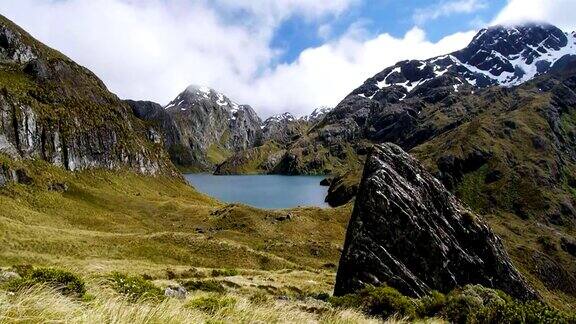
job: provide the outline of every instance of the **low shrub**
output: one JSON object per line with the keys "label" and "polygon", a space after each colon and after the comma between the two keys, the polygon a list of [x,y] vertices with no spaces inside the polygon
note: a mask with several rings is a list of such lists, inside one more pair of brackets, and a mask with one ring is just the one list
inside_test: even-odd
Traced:
{"label": "low shrub", "polygon": [[162,290],[149,281],[139,276],[130,276],[122,273],[114,272],[110,277],[110,281],[114,290],[115,290],[119,293],[126,295],[134,301],[143,299],[158,300],[164,299],[164,295]]}
{"label": "low shrub", "polygon": [[16,279],[9,281],[6,288],[10,291],[16,291],[28,288],[38,284],[43,284],[53,288],[65,295],[69,296],[82,297],[86,293],[85,282],[78,276],[68,271],[52,268],[35,268],[26,266],[25,268],[20,267],[14,269],[20,274],[21,278]]}
{"label": "low shrub", "polygon": [[531,301],[523,303],[514,301],[508,304],[505,308],[501,310],[501,316],[503,321],[511,323],[576,323],[576,314],[567,314],[544,304],[538,301]]}
{"label": "low shrub", "polygon": [[223,277],[236,276],[239,274],[238,270],[234,269],[213,269],[212,272],[212,277]]}
{"label": "low shrub", "polygon": [[432,291],[430,294],[421,298],[420,299],[417,305],[417,315],[422,318],[431,317],[435,316],[437,314],[445,307],[446,303],[446,296],[438,291]]}
{"label": "low shrub", "polygon": [[212,314],[214,314],[220,310],[226,308],[231,308],[236,305],[236,301],[233,297],[214,295],[207,296],[201,296],[193,299],[189,301],[186,305],[187,307],[200,310]]}
{"label": "low shrub", "polygon": [[572,323],[576,322],[576,315],[564,313],[538,301],[532,301],[524,302],[516,300],[499,290],[491,289],[478,285],[468,285],[462,289],[451,292],[447,297],[447,301],[445,306],[438,314],[454,323]]}
{"label": "low shrub", "polygon": [[446,295],[433,291],[428,295],[418,299],[414,299],[404,296],[394,289],[389,287],[371,287],[365,288],[356,294],[350,294],[340,297],[329,297],[329,301],[334,307],[353,308],[360,309],[369,314],[387,318],[394,315],[411,319],[424,319],[434,317],[440,317],[452,323],[576,323],[576,314],[570,314],[560,311],[538,301],[532,301],[524,302],[516,300],[501,291],[484,287],[480,285],[469,285],[460,289],[456,289]]}
{"label": "low shrub", "polygon": [[395,289],[387,286],[377,287],[370,286],[361,290],[356,294],[351,294],[340,297],[331,297],[327,300],[335,307],[350,308],[355,308],[360,309],[371,315],[377,315],[386,318],[396,314],[402,317],[414,318],[416,314],[416,301],[403,295]]}
{"label": "low shrub", "polygon": [[224,293],[226,289],[223,284],[215,280],[188,280],[190,281],[185,281],[180,284],[189,291],[195,291],[197,290],[209,292]]}

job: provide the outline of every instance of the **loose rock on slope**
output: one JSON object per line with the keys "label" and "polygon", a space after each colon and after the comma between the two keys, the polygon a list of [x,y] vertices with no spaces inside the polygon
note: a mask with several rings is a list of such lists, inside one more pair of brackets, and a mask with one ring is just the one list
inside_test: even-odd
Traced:
{"label": "loose rock on slope", "polygon": [[487,287],[499,289],[522,300],[537,298],[537,294],[524,280],[512,264],[499,239],[492,232],[485,222],[466,208],[414,159],[393,143],[375,146],[366,163],[353,214],[349,226],[336,280],[335,295],[352,293],[368,284],[377,285],[387,284],[410,296],[421,296],[432,290],[447,292],[457,287],[469,284],[480,284]]}

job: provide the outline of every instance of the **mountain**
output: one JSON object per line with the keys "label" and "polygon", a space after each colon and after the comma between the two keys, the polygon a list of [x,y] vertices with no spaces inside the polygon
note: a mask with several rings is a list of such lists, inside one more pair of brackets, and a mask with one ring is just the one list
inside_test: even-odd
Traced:
{"label": "mountain", "polygon": [[482,89],[499,86],[505,88],[515,87],[541,75],[560,71],[576,57],[576,37],[574,33],[566,33],[550,24],[528,24],[514,27],[497,26],[481,30],[465,49],[426,60],[403,61],[385,69],[366,81],[342,100],[338,105],[317,122],[307,134],[292,142],[277,167],[273,168],[275,172],[293,174],[341,173],[349,168],[360,169],[366,149],[372,143],[393,142],[409,150],[455,127],[467,118],[465,108],[451,111],[449,116],[441,116],[435,107],[441,105],[458,104],[460,96],[476,93]]}
{"label": "mountain", "polygon": [[330,107],[321,107],[313,110],[311,114],[302,117],[302,119],[313,124],[315,124],[319,122],[324,118],[326,114],[332,110],[332,108]]}
{"label": "mountain", "polygon": [[284,113],[284,114],[272,116],[265,120],[262,126],[264,141],[274,141],[282,145],[287,145],[303,135],[308,129],[311,123],[305,119],[298,119],[289,113]]}
{"label": "mountain", "polygon": [[416,95],[426,89],[426,84],[441,84],[446,87],[452,87],[456,93],[460,87],[470,87],[481,88],[496,85],[509,87],[518,85],[550,71],[559,70],[570,57],[576,56],[576,34],[566,33],[551,25],[545,24],[529,24],[515,27],[498,26],[481,30],[466,48],[446,55],[426,60],[403,61],[384,70],[368,80],[351,94],[373,99],[378,101],[384,98],[391,100],[403,100],[408,97]]}
{"label": "mountain", "polygon": [[44,45],[7,19],[0,15],[0,152],[9,158],[3,163],[0,174],[0,183],[11,181],[26,181],[28,177],[23,169],[15,170],[20,160],[40,159],[72,171],[93,168],[118,169],[128,168],[146,174],[177,174],[158,143],[158,138],[135,117],[128,106],[107,90],[105,86],[93,73],[56,51]]}
{"label": "mountain", "polygon": [[227,159],[216,168],[215,174],[269,173],[285,173],[284,166],[279,164],[283,159],[289,147],[301,138],[305,138],[310,131],[314,129],[332,109],[327,107],[316,108],[310,115],[308,115],[298,118],[289,113],[271,116],[264,121],[262,126],[263,136],[263,143],[251,149],[238,151]]}
{"label": "mountain", "polygon": [[136,115],[143,119],[156,125],[158,130],[164,134],[165,144],[173,162],[181,167],[199,170],[212,170],[216,165],[235,152],[257,146],[262,140],[261,120],[250,106],[237,104],[221,93],[207,87],[189,86],[164,108],[157,104],[129,101]]}
{"label": "mountain", "polygon": [[[153,129],[162,134],[165,146],[173,162],[180,167],[196,170],[211,171],[220,174],[234,174],[248,172],[272,172],[283,153],[282,148],[288,145],[306,134],[310,128],[324,118],[331,109],[325,108],[316,109],[309,115],[298,119],[289,113],[271,116],[262,122],[260,118],[250,106],[237,104],[221,93],[206,87],[190,86],[165,107],[152,102],[127,100],[125,101],[132,109],[135,116],[147,122]],[[254,161],[255,155],[259,156],[260,164],[251,167],[243,166],[242,170],[235,168],[245,163],[240,161]]]}
{"label": "mountain", "polygon": [[[271,160],[252,150],[234,155],[231,170],[254,170],[254,165],[266,165],[258,171],[286,174],[327,174],[331,179],[328,201],[334,205],[344,204],[353,198],[360,183],[363,165],[371,146],[388,142],[396,144],[419,160],[444,186],[477,214],[484,215],[496,234],[500,236],[514,264],[530,283],[550,301],[560,296],[571,302],[576,301],[576,264],[573,250],[564,242],[574,242],[576,222],[576,61],[573,44],[574,34],[567,34],[549,25],[530,24],[516,27],[494,27],[481,31],[466,48],[446,56],[429,60],[401,62],[378,73],[347,96],[319,122],[287,146],[267,148],[266,153],[275,157]],[[508,63],[526,72],[522,77],[510,77]],[[451,61],[443,73],[430,74],[442,60]],[[491,68],[497,63],[502,67],[502,74]],[[527,67],[541,66],[535,73]]]}

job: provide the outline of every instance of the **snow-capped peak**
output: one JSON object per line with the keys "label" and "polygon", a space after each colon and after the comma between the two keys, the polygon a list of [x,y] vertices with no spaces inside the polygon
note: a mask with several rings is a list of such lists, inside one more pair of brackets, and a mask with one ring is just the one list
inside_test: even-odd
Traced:
{"label": "snow-capped peak", "polygon": [[266,119],[264,123],[277,122],[287,121],[288,122],[293,121],[296,119],[295,118],[291,113],[287,112],[284,112],[286,113],[274,115]]}
{"label": "snow-capped peak", "polygon": [[235,120],[237,115],[238,111],[242,109],[242,106],[231,100],[223,94],[211,88],[204,86],[190,85],[170,103],[164,109],[170,109],[175,107],[182,111],[185,111],[201,103],[206,103],[224,108],[229,112],[231,120]]}
{"label": "snow-capped peak", "polygon": [[334,108],[328,107],[320,107],[315,109],[314,109],[310,115],[307,115],[301,118],[304,120],[310,122],[315,122],[322,118],[329,112]]}
{"label": "snow-capped peak", "polygon": [[536,24],[532,23],[513,27],[496,26],[481,30],[466,48],[446,55],[426,60],[404,61],[386,69],[365,82],[366,83],[352,93],[362,97],[373,99],[377,93],[389,88],[404,94],[397,99],[402,100],[419,87],[433,80],[444,77],[442,84],[458,90],[462,84],[478,88],[494,85],[509,87],[519,85],[553,69],[555,64],[561,60],[572,56],[576,57],[576,33],[566,33],[549,24]]}

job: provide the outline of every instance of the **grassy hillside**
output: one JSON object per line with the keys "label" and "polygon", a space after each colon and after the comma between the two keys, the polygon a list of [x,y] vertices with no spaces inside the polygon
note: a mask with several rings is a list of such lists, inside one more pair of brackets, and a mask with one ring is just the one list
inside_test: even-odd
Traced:
{"label": "grassy hillside", "polygon": [[[237,267],[250,269],[319,268],[337,263],[339,252],[350,211],[350,206],[332,210],[313,208],[298,208],[290,210],[268,211],[235,204],[224,204],[203,195],[179,180],[159,177],[153,178],[120,171],[89,171],[69,173],[40,161],[22,167],[32,176],[29,185],[13,184],[1,191],[0,204],[4,207],[0,211],[0,264],[5,265],[21,262],[40,264],[62,263],[79,266],[104,260],[118,265],[145,262],[151,262],[164,265],[189,265],[209,267]],[[284,219],[287,214],[291,215],[289,220]]]}
{"label": "grassy hillside", "polygon": [[[99,170],[71,173],[43,162],[16,162],[4,160],[3,164],[11,163],[11,168],[21,170],[30,176],[28,184],[12,184],[0,190],[0,268],[8,269],[17,264],[63,268],[82,275],[96,301],[88,306],[67,297],[57,296],[43,289],[21,292],[14,296],[0,289],[0,322],[31,316],[35,320],[68,318],[72,321],[89,322],[103,316],[118,316],[118,321],[143,320],[141,311],[160,322],[172,318],[177,322],[206,319],[221,321],[262,320],[283,320],[363,322],[370,320],[354,311],[342,312],[321,306],[323,315],[319,315],[313,301],[305,301],[308,295],[332,292],[335,270],[351,206],[328,210],[313,208],[297,208],[289,210],[268,211],[235,204],[224,204],[199,193],[179,179],[143,176],[127,171],[107,171]],[[180,280],[215,281],[224,288],[215,298],[234,298],[236,307],[231,313],[216,315],[205,311],[186,308],[181,301],[167,301],[161,304],[130,303],[117,294],[110,301],[110,293],[100,281],[114,271],[149,278],[160,288]],[[255,294],[264,295],[263,305],[249,299]],[[200,290],[189,297],[188,302],[207,294]],[[122,314],[113,313],[122,308]]]}

